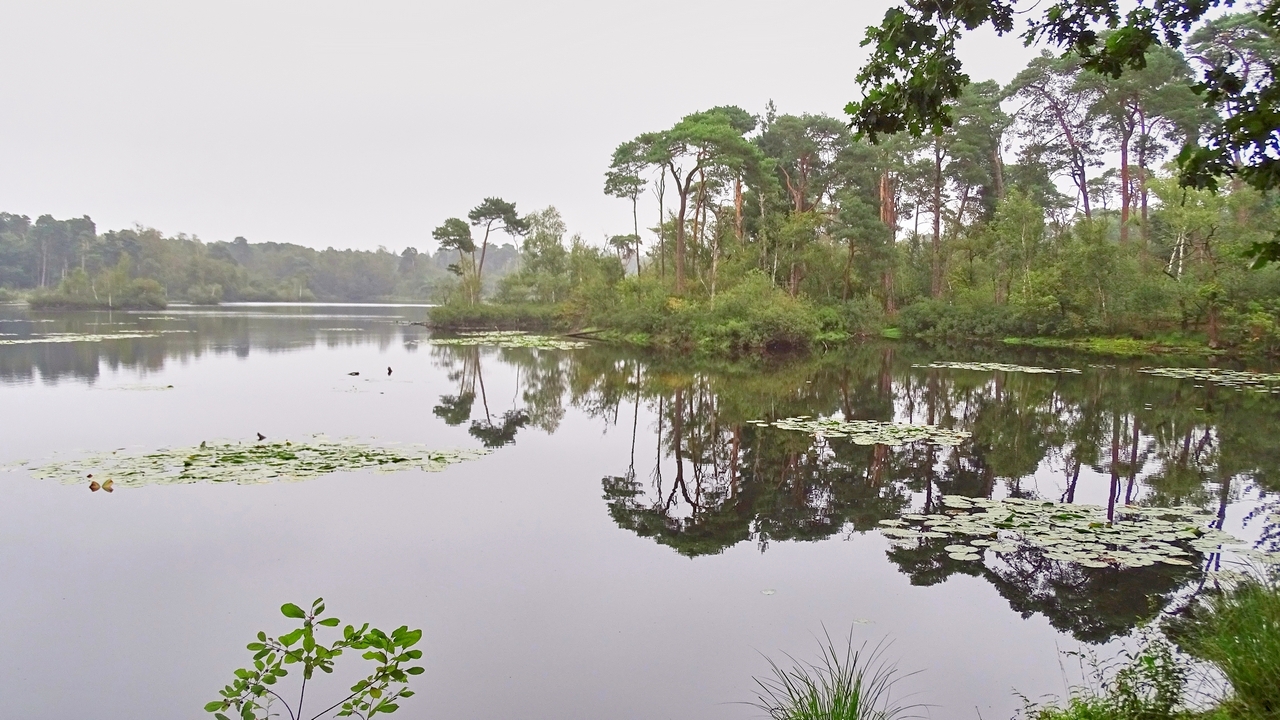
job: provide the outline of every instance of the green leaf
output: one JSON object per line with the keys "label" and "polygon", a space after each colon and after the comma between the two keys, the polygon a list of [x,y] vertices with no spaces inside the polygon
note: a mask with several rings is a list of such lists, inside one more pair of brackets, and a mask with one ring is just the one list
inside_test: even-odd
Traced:
{"label": "green leaf", "polygon": [[340,620],[337,618],[325,618],[327,619],[319,620],[317,624],[328,627],[335,627],[340,624]]}
{"label": "green leaf", "polygon": [[281,606],[281,612],[286,617],[297,619],[306,619],[306,613],[297,605],[291,603],[287,603]]}
{"label": "green leaf", "polygon": [[303,636],[304,630],[300,628],[279,637],[279,640],[286,648],[296,643]]}
{"label": "green leaf", "polygon": [[215,712],[224,709],[226,705],[225,701],[215,701],[207,703],[204,707],[205,712]]}
{"label": "green leaf", "polygon": [[405,669],[409,675],[419,675],[425,673],[425,668],[417,666]]}

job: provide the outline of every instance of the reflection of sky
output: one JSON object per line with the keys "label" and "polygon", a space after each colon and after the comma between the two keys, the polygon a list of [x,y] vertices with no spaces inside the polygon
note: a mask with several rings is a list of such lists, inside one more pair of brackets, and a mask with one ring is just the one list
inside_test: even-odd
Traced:
{"label": "reflection of sky", "polygon": [[[924,671],[902,685],[937,718],[1008,717],[1019,704],[1012,688],[1032,697],[1064,690],[1057,652],[1077,645],[1037,613],[1023,619],[985,579],[957,574],[932,587],[915,587],[886,556],[887,542],[877,533],[841,532],[819,542],[738,543],[717,554],[690,559],[615,525],[601,497],[601,478],[627,472],[635,418],[635,476],[646,485],[660,467],[669,491],[675,461],[659,447],[656,401],[585,410],[566,399],[591,378],[573,375],[568,362],[538,367],[507,362],[516,352],[481,350],[470,422],[526,409],[535,419],[493,455],[434,474],[360,472],[266,486],[162,486],[103,493],[32,480],[20,472],[0,475],[7,492],[0,514],[0,614],[13,629],[0,660],[0,694],[15,717],[132,717],[140,705],[157,717],[192,718],[247,658],[242,648],[256,630],[281,631],[276,607],[321,596],[342,620],[424,627],[427,672],[401,714],[458,717],[748,718],[759,714],[734,702],[753,699],[751,676],[768,670],[758,652],[814,657],[814,633],[853,634],[857,641],[891,638],[902,669]],[[467,422],[450,427],[431,410],[462,388],[464,353],[409,343],[425,330],[358,314],[285,321],[224,309],[192,320],[196,333],[118,343],[74,344],[68,382],[4,381],[0,388],[0,465],[85,452],[194,446],[207,439],[298,438],[314,434],[445,448],[478,446]],[[3,347],[0,366],[8,373],[15,357],[29,363],[33,378],[48,380],[67,358],[59,352]],[[1048,497],[1062,492],[1063,463],[1051,457],[1021,484]],[[1076,496],[1084,502],[1104,502],[1110,477],[1084,466]],[[1247,503],[1235,503],[1227,516],[1236,523]],[[319,332],[339,323],[363,332]],[[537,407],[549,395],[557,407]]]}

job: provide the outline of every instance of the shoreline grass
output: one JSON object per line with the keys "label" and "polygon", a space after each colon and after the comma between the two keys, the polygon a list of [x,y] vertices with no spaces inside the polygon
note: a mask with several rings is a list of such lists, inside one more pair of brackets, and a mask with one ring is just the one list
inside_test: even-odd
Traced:
{"label": "shoreline grass", "polygon": [[824,640],[820,640],[820,657],[816,663],[803,662],[787,655],[793,666],[787,668],[768,658],[772,677],[754,678],[759,688],[756,702],[750,704],[766,712],[772,720],[895,720],[913,717],[910,711],[924,706],[904,703],[893,697],[893,686],[906,675],[900,674],[896,665],[883,658],[888,645],[883,641],[868,650],[866,642],[855,649],[851,630],[843,651],[839,650],[829,634],[824,632]]}

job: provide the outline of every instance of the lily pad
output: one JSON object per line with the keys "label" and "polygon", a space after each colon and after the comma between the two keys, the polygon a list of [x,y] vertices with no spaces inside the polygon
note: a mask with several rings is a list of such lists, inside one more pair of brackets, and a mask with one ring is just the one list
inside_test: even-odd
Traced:
{"label": "lily pad", "polygon": [[580,341],[548,336],[530,334],[518,331],[497,331],[495,332],[473,332],[461,333],[457,338],[432,338],[427,341],[431,344],[441,346],[483,346],[503,348],[522,348],[568,350],[586,348],[588,343]]}
{"label": "lily pad", "polygon": [[1140,373],[1167,378],[1199,380],[1237,389],[1268,393],[1280,387],[1280,374],[1251,372],[1214,368],[1147,367],[1139,369]]}
{"label": "lily pad", "polygon": [[30,469],[35,478],[55,480],[64,484],[81,484],[90,476],[104,480],[111,479],[117,487],[137,487],[160,484],[221,483],[250,484],[303,480],[333,473],[371,468],[383,471],[409,470],[440,471],[450,465],[486,455],[489,451],[480,449],[441,451],[413,445],[379,446],[355,442],[314,439],[310,442],[204,443],[197,447],[166,449],[148,453],[113,452],[46,464]]}
{"label": "lily pad", "polygon": [[772,422],[767,425],[780,429],[804,432],[819,437],[848,437],[857,445],[879,445],[900,446],[917,442],[923,442],[940,446],[956,446],[972,435],[967,432],[930,425],[918,425],[866,420],[845,421],[833,418],[814,419],[807,416],[798,416]]}
{"label": "lily pad", "polygon": [[12,339],[0,339],[0,345],[10,345],[60,343],[95,342],[123,339],[152,338],[159,337],[160,333],[156,332],[146,333],[135,333],[93,334],[70,333],[64,334],[53,334],[41,336]]}
{"label": "lily pad", "polygon": [[1072,368],[1050,368],[1000,363],[978,362],[935,362],[927,364],[915,364],[911,367],[918,368],[969,370],[989,372],[994,371],[1039,374],[1081,374],[1080,370]]}

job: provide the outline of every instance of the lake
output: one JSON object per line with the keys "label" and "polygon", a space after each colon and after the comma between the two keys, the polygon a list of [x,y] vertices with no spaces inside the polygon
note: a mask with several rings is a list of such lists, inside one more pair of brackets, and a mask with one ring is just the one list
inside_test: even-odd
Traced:
{"label": "lake", "polygon": [[[13,305],[0,307],[0,475],[7,499],[0,505],[0,690],[7,718],[209,718],[201,709],[251,655],[243,647],[257,631],[286,632],[279,605],[322,597],[343,621],[422,628],[425,671],[397,716],[415,718],[752,718],[763,714],[749,705],[770,658],[815,660],[824,631],[840,642],[892,642],[886,653],[907,676],[896,687],[935,718],[1007,718],[1026,696],[1062,695],[1079,670],[1062,653],[1083,648],[1107,659],[1144,623],[1182,607],[1231,556],[1175,549],[1177,528],[1162,541],[1172,560],[1093,548],[1094,561],[1042,547],[957,549],[952,518],[973,508],[1052,501],[1114,516],[1150,506],[1177,508],[1266,552],[1278,549],[1280,377],[1143,372],[1146,366],[1192,363],[1118,360],[1053,352],[967,347],[942,352],[899,342],[771,362],[698,364],[596,345],[569,349],[433,343],[422,306],[188,306],[136,313],[32,313]],[[253,445],[264,443],[352,443],[417,452],[483,448],[488,454],[424,469],[315,472],[309,478],[149,476],[119,464],[114,492],[93,491],[81,460],[110,463],[163,450]],[[942,427],[942,441],[875,442],[884,422]],[[877,423],[816,427],[804,425],[817,417]]]}

